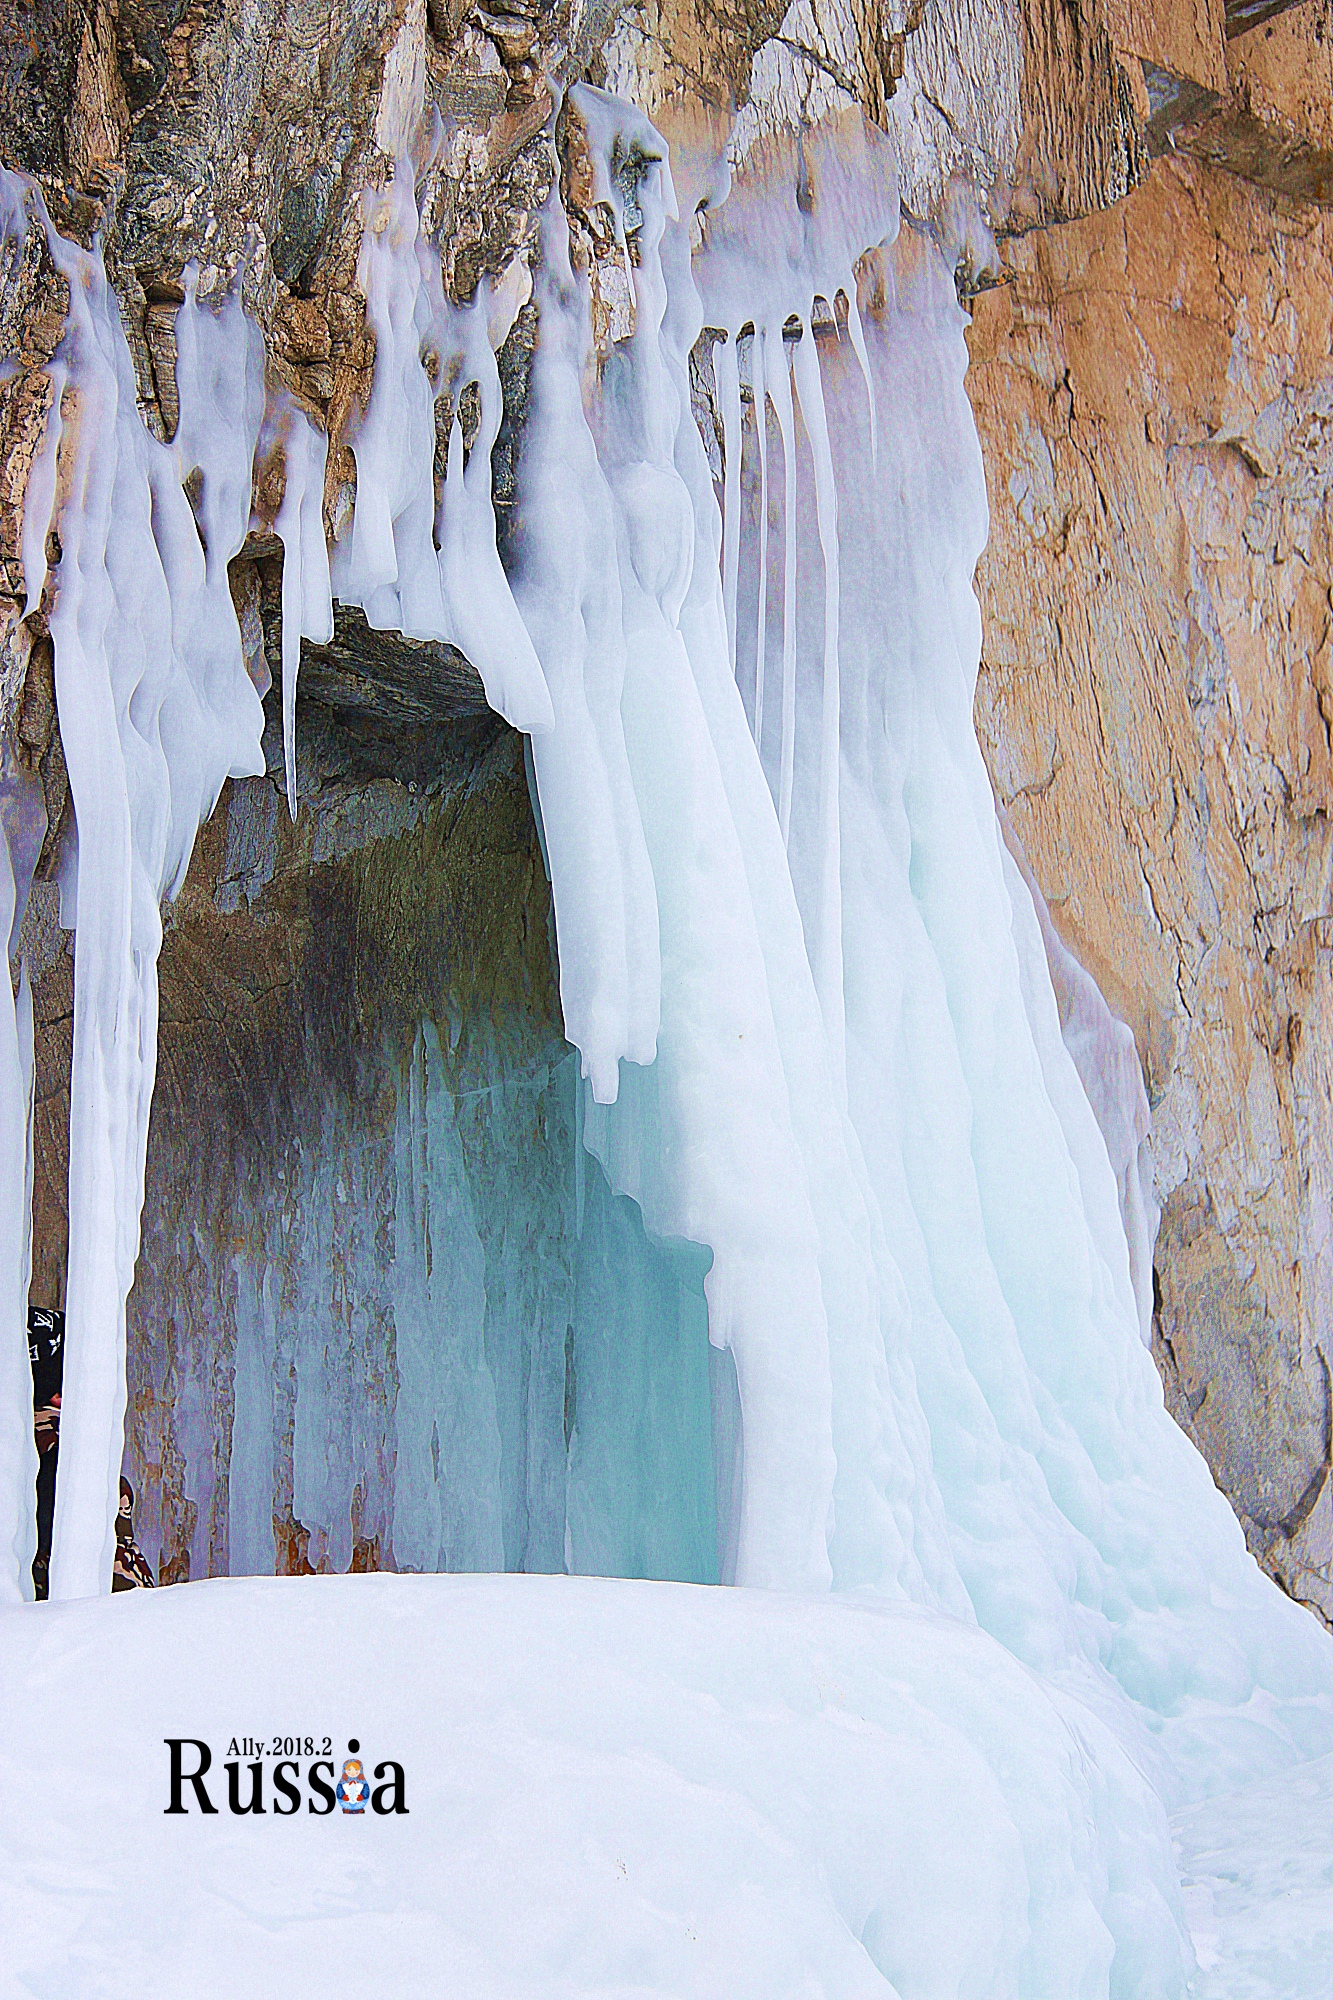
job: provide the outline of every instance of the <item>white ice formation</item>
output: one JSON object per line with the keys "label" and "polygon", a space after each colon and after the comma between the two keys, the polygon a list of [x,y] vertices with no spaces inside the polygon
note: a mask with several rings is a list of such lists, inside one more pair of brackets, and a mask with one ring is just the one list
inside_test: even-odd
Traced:
{"label": "white ice formation", "polygon": [[[1117,1840],[1079,1854],[1085,1923],[1049,1985],[1015,1945],[1012,1991],[1176,1993],[1185,1961],[1160,1799],[1200,1795],[1333,1744],[1333,1649],[1259,1573],[1201,1459],[1170,1420],[1140,1333],[1148,1220],[1136,1173],[1139,1110],[1094,1008],[1058,1010],[1038,906],[1002,838],[970,715],[981,630],[970,578],[988,529],[982,461],[964,389],[963,317],[942,264],[899,228],[891,146],[857,122],[754,146],[733,177],[606,93],[570,93],[633,298],[633,333],[594,354],[588,270],[575,270],[559,201],[546,211],[523,485],[524,532],[512,589],[497,558],[487,463],[500,412],[486,291],[462,313],[446,305],[406,163],[368,204],[360,276],[378,346],[374,389],[358,435],[356,512],[332,554],[333,591],[380,626],[458,642],[531,747],[555,902],[565,1031],[581,1053],[581,1142],[656,1241],[706,1246],[708,1339],[731,1357],[740,1419],[712,1426],[731,1462],[717,1484],[719,1572],[739,1584],[870,1593],[983,1629],[1040,1680]],[[225,562],[242,538],[262,403],[257,342],[235,306],[181,308],[182,426],[174,452],[143,431],[115,309],[96,260],[51,237],[75,298],[62,363],[74,432],[51,624],[79,834],[69,1387],[53,1584],[65,1596],[105,1587],[120,1444],[124,1297],[132,1275],[152,1066],[158,910],[227,771],[256,770],[259,718],[225,591]],[[403,1332],[404,1538],[422,1560],[493,1561],[504,1535],[483,1507],[452,1527],[430,1495],[423,1465],[452,1409],[486,1491],[500,1413],[480,1338],[479,1255],[423,1030],[400,1128],[399,1203],[433,1253],[395,1275]],[[301,566],[290,629],[316,630],[328,614],[313,531],[320,445],[287,454]],[[724,439],[720,502],[691,399],[690,358],[706,323]],[[1029,1798],[1014,1864],[1039,1877],[1040,1802]],[[6,1547],[31,1467],[5,1446]],[[437,398],[451,396],[447,475],[437,496],[432,469]],[[23,1057],[11,1051],[3,1106],[21,1148]],[[464,467],[459,395],[476,382],[482,421]],[[199,533],[180,486],[193,455],[204,471]],[[616,1478],[614,1424],[587,1490]],[[590,1534],[582,1565],[632,1562]],[[429,1334],[443,1317],[459,1332],[445,1365]],[[579,1505],[566,1495],[566,1560],[572,1564]],[[4,1238],[10,1300],[18,1234]]]}
{"label": "white ice formation", "polygon": [[[23,541],[29,604],[46,588],[46,529],[57,523],[62,553],[48,621],[56,655],[56,694],[77,829],[77,850],[64,857],[61,910],[77,936],[69,1191],[70,1238],[60,1508],[52,1547],[52,1589],[72,1597],[105,1590],[114,1548],[114,1501],[123,1446],[125,1300],[134,1274],[157,1040],[156,962],[161,936],[160,906],[182,883],[199,823],[211,812],[226,777],[260,772],[261,700],[246,674],[226,570],[249,528],[253,463],[263,409],[263,341],[233,298],[208,311],[189,292],[177,320],[180,421],[174,447],[155,440],[139,416],[131,357],[100,258],[63,238],[8,175],[6,231],[44,225],[51,255],[69,285],[71,306]],[[27,1520],[26,1460],[7,1455],[3,1469],[7,1516]],[[200,475],[198,520],[183,485],[194,472]]]}

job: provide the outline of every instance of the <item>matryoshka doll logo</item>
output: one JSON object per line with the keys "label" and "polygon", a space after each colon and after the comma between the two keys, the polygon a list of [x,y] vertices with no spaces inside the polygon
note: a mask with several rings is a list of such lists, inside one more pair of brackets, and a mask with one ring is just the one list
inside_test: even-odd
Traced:
{"label": "matryoshka doll logo", "polygon": [[[362,1762],[358,1756],[350,1754],[343,1764],[342,1773],[335,1788],[337,1798],[344,1813],[364,1814],[370,1798],[370,1787],[365,1777]],[[349,1752],[358,1752],[360,1747],[358,1739],[351,1739],[348,1744]]]}

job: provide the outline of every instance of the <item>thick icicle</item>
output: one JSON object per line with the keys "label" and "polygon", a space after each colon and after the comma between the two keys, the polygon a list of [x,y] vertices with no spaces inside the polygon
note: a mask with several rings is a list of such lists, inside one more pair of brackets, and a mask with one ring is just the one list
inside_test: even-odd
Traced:
{"label": "thick icicle", "polygon": [[617,535],[613,507],[584,411],[581,385],[588,340],[587,302],[570,269],[565,216],[554,194],[545,215],[545,261],[540,293],[542,334],[533,362],[531,414],[522,467],[528,506],[516,596],[551,692],[554,731],[533,739],[533,760],[551,869],[560,951],[560,986],[566,1033],[579,1049],[597,1103],[615,1101],[621,1059],[650,1064],[657,1050],[661,984],[657,894],[627,756],[621,701],[627,663],[622,584],[610,559]]}
{"label": "thick icicle", "polygon": [[813,945],[813,969],[839,1088],[845,1097],[845,1032],[844,1019],[839,788],[840,776],[840,686],[839,643],[840,588],[837,497],[820,372],[813,333],[807,324],[795,346],[794,367],[805,430],[813,456],[817,528],[823,560],[823,652],[820,691],[819,793],[816,866],[818,874],[816,934]]}
{"label": "thick icicle", "polygon": [[387,189],[366,191],[362,198],[363,232],[356,276],[377,346],[370,402],[351,444],[357,467],[356,503],[350,526],[334,552],[332,589],[341,601],[361,605],[372,628],[398,630],[423,641],[448,639],[433,532],[434,516],[435,394],[422,362],[422,340],[430,321],[417,250],[419,216],[410,161],[400,157]]}
{"label": "thick icicle", "polygon": [[50,617],[58,706],[78,836],[75,900],[77,940],[70,1158],[70,1242],[61,1460],[51,1571],[52,1596],[91,1595],[110,1587],[124,1408],[124,1307],[135,1260],[156,1049],[159,901],[182,877],[199,820],[211,809],[225,776],[261,771],[262,705],[246,674],[225,574],[226,556],[241,545],[249,510],[249,486],[235,477],[236,456],[252,456],[258,419],[252,340],[239,313],[192,328],[203,308],[187,300],[178,331],[186,437],[196,439],[213,544],[211,577],[173,451],[149,436],[136,407],[133,367],[100,259],[61,238],[47,222],[49,250],[70,285],[70,317],[61,357],[75,402],[68,494],[59,516],[62,554]]}
{"label": "thick icicle", "polygon": [[67,374],[64,364],[54,359],[47,372],[51,385],[51,400],[41,445],[32,465],[24,497],[21,555],[25,590],[24,617],[38,608],[48,575],[46,545],[56,490],[58,452],[62,431],[61,400]]}
{"label": "thick icicle", "polygon": [[[31,1563],[37,1546],[34,1497],[37,1462],[32,1420],[32,1379],[28,1361],[27,1304],[29,1282],[32,1172],[33,1045],[31,989],[23,967],[16,995],[10,983],[8,962],[4,969],[5,991],[0,998],[0,1130],[6,1137],[0,1153],[0,1604],[32,1596]],[[25,800],[23,780],[7,778],[0,782],[0,929],[9,954],[16,948],[18,925],[45,823],[39,797]]]}
{"label": "thick icicle", "polygon": [[740,472],[742,429],[742,413],[736,337],[729,337],[715,344],[713,352],[719,404],[724,424],[724,484],[725,488],[723,566],[724,604],[730,656],[734,673],[736,664],[737,585],[740,541]]}
{"label": "thick icicle", "polygon": [[868,407],[870,452],[872,471],[878,470],[878,417],[876,393],[857,296],[857,288],[854,276],[849,289],[845,294],[848,312],[848,334],[859,364],[865,385]]}
{"label": "thick icicle", "polygon": [[750,346],[750,380],[755,414],[759,463],[758,595],[753,733],[755,743],[762,759],[764,708],[767,656],[768,536],[768,477],[766,337],[762,328],[755,328]]}
{"label": "thick icicle", "polygon": [[329,561],[323,528],[322,509],[328,439],[289,398],[281,400],[272,427],[284,446],[285,486],[274,529],[284,548],[282,587],[282,710],[286,790],[290,815],[295,820],[297,808],[296,734],[295,711],[302,636],[327,645],[333,630]]}
{"label": "thick icicle", "polygon": [[781,320],[771,330],[765,329],[764,347],[768,394],[773,403],[783,447],[784,520],[783,635],[779,769],[778,816],[784,842],[789,839],[794,768],[796,714],[796,641],[798,525],[797,501],[798,479],[795,417],[788,356]]}
{"label": "thick icicle", "polygon": [[[8,745],[0,745],[0,935],[6,946],[5,986],[0,1001],[0,1302],[0,1605],[32,1596],[31,1564],[36,1547],[35,1490],[37,1459],[32,1421],[32,1380],[28,1358],[27,1307],[31,1253],[31,1207],[33,1168],[33,1039],[31,990],[25,965],[20,966],[17,993],[9,977],[24,907],[47,823],[40,786],[15,766]],[[54,496],[64,370],[53,366],[51,397],[44,437],[28,478],[21,538],[26,614],[39,603],[47,578],[46,539]],[[0,243],[22,237],[28,226],[28,188],[21,179],[0,167]]]}
{"label": "thick icicle", "polygon": [[[472,306],[452,309],[444,299],[437,251],[421,244],[432,311],[429,334],[441,361],[441,375],[453,371],[456,401],[445,477],[435,523],[448,633],[479,672],[491,707],[526,734],[544,734],[553,727],[554,716],[547,684],[498,555],[492,485],[492,455],[503,414],[503,398],[495,352],[509,331],[514,290],[481,279]],[[457,399],[470,383],[479,395],[481,419],[465,466]],[[512,268],[526,278],[525,266]]]}

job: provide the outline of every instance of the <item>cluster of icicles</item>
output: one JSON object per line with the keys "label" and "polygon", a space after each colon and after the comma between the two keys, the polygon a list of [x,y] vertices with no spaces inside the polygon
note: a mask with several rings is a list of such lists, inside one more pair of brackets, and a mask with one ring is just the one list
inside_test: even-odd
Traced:
{"label": "cluster of icicles", "polygon": [[[984,474],[964,387],[963,319],[939,262],[900,242],[889,144],[856,127],[755,153],[737,178],[668,144],[634,108],[583,87],[572,93],[634,293],[633,334],[593,357],[588,274],[575,274],[559,199],[546,209],[522,481],[523,536],[512,576],[497,557],[489,462],[502,408],[493,348],[517,302],[486,291],[464,312],[447,306],[406,165],[368,206],[359,280],[378,347],[372,395],[356,438],[356,511],[328,559],[321,524],[325,440],[292,405],[265,407],[260,339],[233,300],[214,312],[189,295],[177,321],[180,428],[169,447],[144,430],[121,326],[98,259],[47,233],[72,295],[47,432],[29,490],[24,552],[30,604],[47,588],[43,547],[54,508],[63,554],[50,596],[60,718],[79,835],[66,877],[77,938],[66,1398],[51,1586],[66,1597],[107,1587],[122,1436],[125,1298],[133,1274],[153,1073],[159,912],[227,775],[260,771],[261,697],[247,678],[225,573],[250,524],[252,467],[269,434],[285,440],[283,687],[290,792],[299,636],[328,637],[332,593],[380,626],[457,643],[479,669],[492,705],[529,736],[554,897],[565,1027],[584,1064],[583,1141],[656,1236],[709,1246],[709,1337],[734,1357],[742,1418],[741,1499],[722,1574],[743,1584],[871,1590],[983,1625],[1031,1667],[1082,1693],[1165,1787],[1265,1765],[1331,1742],[1329,1656],[1313,1625],[1262,1581],[1201,1461],[1168,1419],[1141,1333],[1147,1231],[1136,1177],[1142,1091],[1087,982],[1065,982],[1086,1091],[1064,1040],[1036,901],[1003,840],[970,717],[981,630],[970,578],[987,530]],[[32,1444],[22,1421],[23,1127],[31,1090],[31,1034],[25,988],[2,1031],[5,1130],[4,1591],[15,1596],[31,1545]],[[722,509],[691,401],[690,356],[707,324],[724,441]],[[440,495],[433,482],[436,395],[477,383],[481,422],[466,465],[456,411]],[[28,223],[10,182],[8,233]],[[198,524],[182,482],[199,468]],[[75,428],[55,473],[66,406]]]}

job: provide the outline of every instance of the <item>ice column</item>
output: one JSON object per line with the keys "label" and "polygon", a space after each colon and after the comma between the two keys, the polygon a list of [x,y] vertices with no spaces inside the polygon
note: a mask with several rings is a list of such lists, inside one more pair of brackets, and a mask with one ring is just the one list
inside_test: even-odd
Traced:
{"label": "ice column", "polygon": [[328,439],[288,397],[276,400],[260,449],[272,439],[283,448],[285,467],[283,496],[273,527],[284,548],[282,583],[282,712],[285,774],[288,808],[294,821],[297,809],[296,739],[296,701],[302,637],[327,645],[333,630],[331,584],[322,513]]}
{"label": "ice column", "polygon": [[[560,988],[566,1033],[579,1049],[597,1103],[614,1102],[621,1058],[646,1066],[655,1056],[660,1015],[659,915],[656,886],[628,757],[622,699],[628,662],[622,581],[612,560],[618,521],[581,396],[590,340],[587,299],[572,278],[564,213],[553,190],[544,220],[545,265],[540,286],[541,336],[532,366],[532,403],[522,469],[528,520],[516,597],[549,688],[555,728],[533,740],[533,759],[551,871],[560,949]],[[682,524],[678,510],[653,531],[663,539],[663,562],[677,556]]]}
{"label": "ice column", "polygon": [[[614,1110],[589,1107],[585,1133],[615,1187],[635,1197],[653,1234],[708,1244],[715,1256],[706,1282],[711,1340],[733,1354],[742,1418],[741,1495],[735,1575],[742,1583],[871,1584],[964,1607],[930,1473],[928,1440],[905,1375],[889,1365],[881,1319],[900,1310],[844,1116],[782,842],[731,669],[719,558],[721,526],[689,400],[688,355],[702,323],[663,138],[635,111],[583,87],[570,100],[585,124],[602,195],[628,237],[626,188],[633,176],[635,335],[608,355],[589,416],[609,503],[625,663],[622,714],[633,782],[656,881],[662,940],[662,1022],[657,1063],[646,1074],[624,1064]],[[538,399],[579,393],[578,353],[539,381]],[[776,316],[772,342],[781,356],[783,313]],[[586,293],[566,306],[587,315]],[[562,972],[571,947],[561,932]]]}
{"label": "ice column", "polygon": [[[15,994],[5,964],[5,992],[0,998],[0,1130],[6,1137],[0,1160],[0,1537],[0,1602],[31,1596],[31,1565],[36,1545],[34,1493],[37,1464],[32,1421],[32,1380],[29,1367],[26,1316],[31,1247],[33,1068],[32,998],[25,965]],[[0,932],[10,952],[16,947],[19,920],[45,822],[40,800],[27,797],[21,778],[0,778]]]}
{"label": "ice column", "polygon": [[[70,1163],[70,1251],[60,1477],[52,1558],[52,1595],[70,1598],[110,1588],[124,1404],[124,1308],[137,1250],[148,1119],[156,1055],[159,904],[182,880],[198,825],[211,809],[226,775],[260,772],[261,704],[244,668],[225,567],[244,539],[250,510],[249,470],[262,411],[262,345],[233,300],[214,315],[190,294],[177,319],[181,423],[174,449],[153,439],[137,413],[132,363],[99,256],[62,239],[43,217],[52,256],[70,284],[70,316],[59,359],[67,384],[68,437],[61,440],[65,498],[58,514],[62,551],[50,613],[59,715],[77,828],[75,889],[76,967]],[[202,476],[198,523],[181,483],[196,468]]]}

